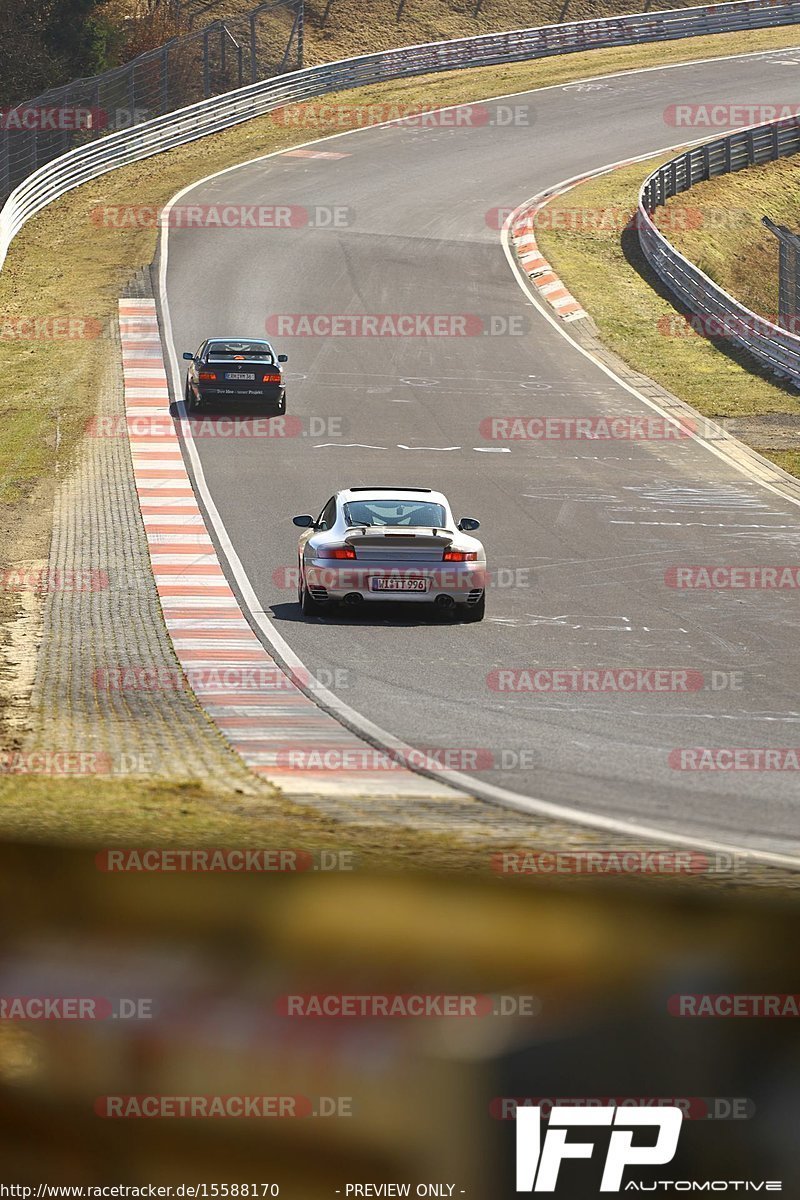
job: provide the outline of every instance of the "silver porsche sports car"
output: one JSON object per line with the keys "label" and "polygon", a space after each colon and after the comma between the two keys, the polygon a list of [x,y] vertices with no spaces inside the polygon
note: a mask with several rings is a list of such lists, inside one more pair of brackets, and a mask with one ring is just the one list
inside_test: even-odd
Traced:
{"label": "silver porsche sports car", "polygon": [[318,615],[337,602],[352,605],[388,600],[432,604],[470,621],[482,621],[485,609],[486,559],[483,544],[470,534],[479,528],[479,521],[467,517],[455,522],[446,496],[428,488],[354,487],[334,493],[316,519],[310,515],[294,516],[294,524],[303,529],[298,548],[298,597],[304,616]]}

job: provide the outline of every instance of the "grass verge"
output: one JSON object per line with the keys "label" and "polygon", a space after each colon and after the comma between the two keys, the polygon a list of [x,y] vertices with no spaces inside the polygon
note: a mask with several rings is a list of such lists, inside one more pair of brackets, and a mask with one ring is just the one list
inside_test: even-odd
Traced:
{"label": "grass verge", "polygon": [[359,866],[376,868],[388,865],[406,868],[489,871],[488,847],[465,844],[456,837],[418,832],[392,825],[390,840],[385,826],[347,826],[283,799],[244,797],[232,792],[224,794],[193,783],[146,782],[140,779],[118,780],[58,779],[10,776],[0,780],[0,842],[17,840],[109,847],[114,846],[276,848],[352,851]]}

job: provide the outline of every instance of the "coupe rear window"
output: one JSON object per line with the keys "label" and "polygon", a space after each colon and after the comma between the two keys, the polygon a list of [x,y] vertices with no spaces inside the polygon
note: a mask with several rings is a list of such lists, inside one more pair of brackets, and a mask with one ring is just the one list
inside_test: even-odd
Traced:
{"label": "coupe rear window", "polygon": [[244,342],[238,343],[233,342],[223,343],[211,343],[208,349],[207,356],[209,361],[220,361],[235,360],[240,357],[250,361],[262,361],[273,362],[273,356],[268,346],[263,343]]}
{"label": "coupe rear window", "polygon": [[445,510],[442,505],[436,503],[383,498],[374,500],[360,500],[344,504],[344,514],[348,525],[427,527],[444,528],[446,520]]}

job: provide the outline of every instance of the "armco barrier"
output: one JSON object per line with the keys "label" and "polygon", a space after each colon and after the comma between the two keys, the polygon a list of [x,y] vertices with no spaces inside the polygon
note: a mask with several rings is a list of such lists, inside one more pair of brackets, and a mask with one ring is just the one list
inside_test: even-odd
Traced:
{"label": "armco barrier", "polygon": [[695,147],[664,164],[647,178],[640,192],[637,225],[638,237],[645,257],[659,277],[693,314],[699,316],[710,335],[724,338],[747,350],[755,359],[774,373],[800,387],[800,337],[752,312],[718,286],[674,247],[655,225],[651,215],[671,197],[688,189],[700,181],[793,154],[800,150],[800,119],[791,118],[739,131]]}
{"label": "armco barrier", "polygon": [[0,267],[11,242],[24,223],[52,201],[82,183],[114,169],[227,128],[281,106],[328,93],[387,80],[456,69],[520,61],[585,50],[800,23],[800,0],[739,0],[735,3],[630,15],[505,32],[396,49],[309,68],[250,85],[195,104],[130,129],[102,136],[53,160],[33,172],[9,196],[0,214]]}

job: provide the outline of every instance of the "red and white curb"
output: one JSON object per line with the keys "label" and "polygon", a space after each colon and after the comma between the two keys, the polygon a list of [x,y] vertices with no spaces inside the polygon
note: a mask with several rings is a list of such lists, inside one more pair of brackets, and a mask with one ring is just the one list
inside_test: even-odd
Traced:
{"label": "red and white curb", "polygon": [[516,216],[512,229],[512,234],[521,266],[541,295],[554,309],[557,315],[564,321],[572,321],[588,316],[586,312],[565,286],[542,254],[538,246],[535,229],[535,219],[537,214],[553,197],[549,194]]}
{"label": "red and white curb", "polygon": [[170,397],[154,301],[128,298],[119,303],[126,420],[135,480],[155,581],[165,621],[178,660],[201,706],[249,768],[289,794],[400,796],[404,798],[453,797],[453,789],[414,772],[362,740],[309,698],[267,651],[253,631],[225,577],[185,467],[176,425],[169,411]]}

